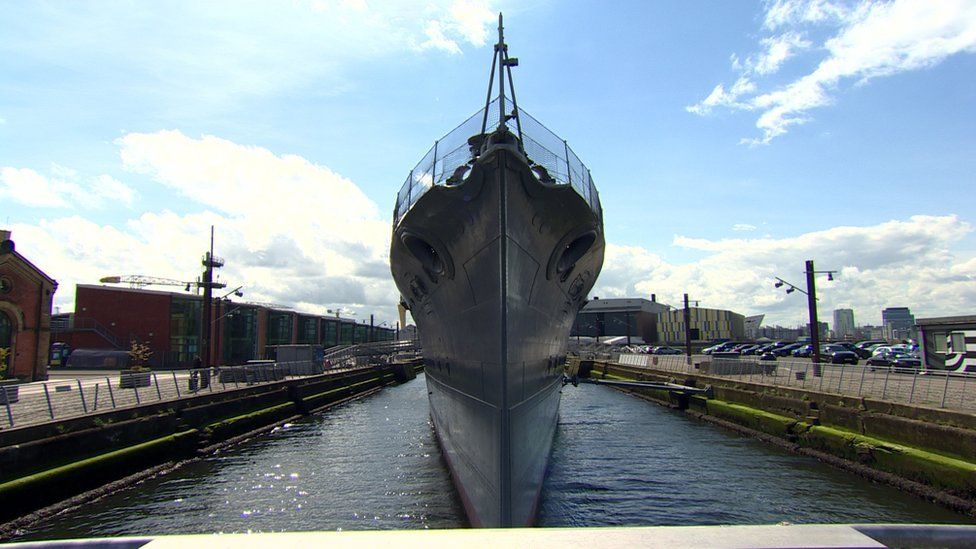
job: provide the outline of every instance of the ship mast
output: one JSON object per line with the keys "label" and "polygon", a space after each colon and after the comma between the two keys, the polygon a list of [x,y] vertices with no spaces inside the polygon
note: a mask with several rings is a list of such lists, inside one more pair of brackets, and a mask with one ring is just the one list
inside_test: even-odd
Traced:
{"label": "ship mast", "polygon": [[[498,25],[498,41],[495,45],[482,126],[482,135],[487,131],[488,114],[496,72],[496,66],[499,67],[498,74],[499,98],[499,122],[498,129],[507,130],[507,120],[515,119],[520,145],[521,147],[522,132],[512,76],[511,68],[518,65],[518,58],[508,56],[508,46],[504,43],[503,26],[503,15],[499,12]],[[512,110],[511,114],[506,113],[506,95],[505,86],[506,74],[511,94]]]}

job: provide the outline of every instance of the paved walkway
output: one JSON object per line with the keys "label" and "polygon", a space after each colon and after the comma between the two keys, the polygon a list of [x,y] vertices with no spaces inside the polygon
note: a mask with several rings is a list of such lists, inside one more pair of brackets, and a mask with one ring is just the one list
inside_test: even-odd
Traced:
{"label": "paved walkway", "polygon": [[[201,386],[199,372],[195,377],[190,370],[175,371],[150,371],[150,385],[146,387],[124,388],[120,387],[120,377],[117,371],[90,371],[51,371],[49,381],[23,384],[17,386],[19,390],[18,401],[8,404],[0,400],[0,429],[18,427],[81,416],[106,410],[131,407],[186,398],[202,393],[213,393],[234,390],[251,385],[270,382],[255,381],[251,383],[240,381],[221,382],[216,375],[207,386]],[[331,369],[327,373],[340,373],[351,369]],[[292,379],[300,376],[290,376],[286,379]]]}

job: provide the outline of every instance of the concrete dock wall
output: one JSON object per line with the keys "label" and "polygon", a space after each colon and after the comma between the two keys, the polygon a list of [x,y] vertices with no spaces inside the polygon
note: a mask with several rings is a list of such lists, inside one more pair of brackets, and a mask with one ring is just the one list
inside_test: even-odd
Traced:
{"label": "concrete dock wall", "polygon": [[699,417],[819,458],[877,480],[893,484],[931,500],[935,500],[964,513],[976,516],[976,416],[962,412],[892,403],[866,398],[854,398],[802,389],[754,383],[706,375],[676,374],[649,368],[625,366],[599,361],[594,368],[594,377],[631,380],[670,381],[696,387],[712,386],[714,397],[672,395],[665,391],[633,389],[629,391],[662,404],[684,410]]}
{"label": "concrete dock wall", "polygon": [[331,375],[324,375],[253,386],[225,392],[199,395],[177,400],[121,410],[113,410],[60,422],[0,431],[0,522],[10,520],[89,491],[96,491],[127,476],[150,472],[211,451],[226,443],[270,428],[278,424],[375,390],[396,381],[394,367],[382,366]]}

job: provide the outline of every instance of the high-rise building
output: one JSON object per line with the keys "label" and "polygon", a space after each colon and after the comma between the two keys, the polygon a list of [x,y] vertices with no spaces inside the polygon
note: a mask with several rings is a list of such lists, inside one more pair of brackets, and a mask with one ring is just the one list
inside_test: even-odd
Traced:
{"label": "high-rise building", "polygon": [[915,320],[908,307],[890,307],[882,310],[882,323],[885,329],[888,339],[894,340],[910,338],[914,330]]}
{"label": "high-rise building", "polygon": [[835,309],[833,313],[834,334],[837,339],[848,339],[853,337],[855,330],[854,315],[852,309]]}

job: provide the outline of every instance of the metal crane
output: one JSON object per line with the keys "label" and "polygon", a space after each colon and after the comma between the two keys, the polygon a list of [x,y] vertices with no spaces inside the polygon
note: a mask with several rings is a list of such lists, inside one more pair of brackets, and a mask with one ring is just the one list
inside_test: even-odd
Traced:
{"label": "metal crane", "polygon": [[[203,288],[206,284],[198,280],[199,281],[182,281],[174,279],[155,277],[144,275],[121,275],[117,276],[108,276],[100,279],[100,283],[113,284],[128,284],[133,288],[155,285],[172,286],[184,286],[186,291],[190,291],[191,288]],[[211,288],[224,288],[227,284],[220,282],[210,282]]]}

